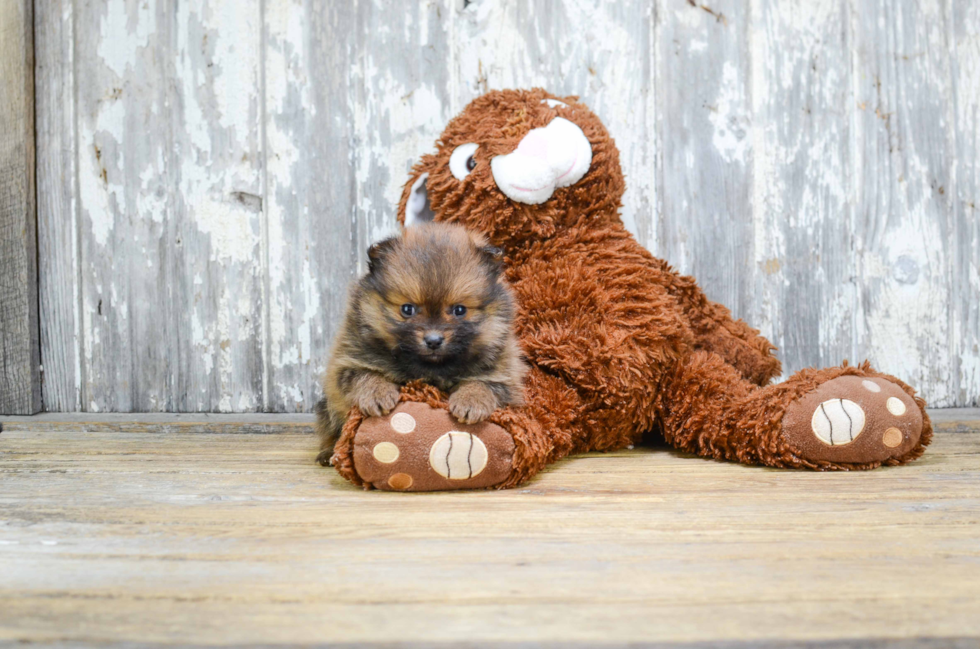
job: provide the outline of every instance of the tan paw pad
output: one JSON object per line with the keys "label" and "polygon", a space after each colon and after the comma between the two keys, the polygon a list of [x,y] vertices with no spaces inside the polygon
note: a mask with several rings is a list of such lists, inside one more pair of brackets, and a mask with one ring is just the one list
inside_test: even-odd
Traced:
{"label": "tan paw pad", "polygon": [[904,437],[902,431],[895,427],[891,427],[886,429],[882,437],[882,443],[889,448],[895,448],[901,445]]}
{"label": "tan paw pad", "polygon": [[470,479],[480,474],[486,466],[488,458],[488,453],[485,444],[478,438],[469,433],[457,431],[450,431],[439,438],[433,445],[430,451],[429,462],[433,469],[444,478],[455,480]]}
{"label": "tan paw pad", "polygon": [[395,463],[399,459],[400,452],[397,446],[390,442],[381,442],[373,447],[373,455],[377,461],[387,464]]}
{"label": "tan paw pad", "polygon": [[874,393],[878,393],[881,391],[881,387],[873,381],[865,379],[866,380],[862,380],[862,386],[869,391]]}
{"label": "tan paw pad", "polygon": [[895,397],[889,397],[886,402],[886,408],[892,415],[899,416],[904,415],[907,409],[903,401]]}
{"label": "tan paw pad", "polygon": [[391,416],[390,423],[392,429],[401,434],[407,434],[412,432],[415,430],[417,423],[415,419],[409,414],[405,412],[397,412]]}
{"label": "tan paw pad", "polygon": [[404,490],[408,489],[413,485],[414,481],[410,475],[403,473],[397,473],[388,478],[388,484],[392,489],[399,490]]}
{"label": "tan paw pad", "polygon": [[814,412],[811,421],[811,427],[815,435],[823,442],[833,446],[849,444],[860,435],[864,428],[866,420],[864,410],[853,401],[846,399],[839,398],[823,401]]}

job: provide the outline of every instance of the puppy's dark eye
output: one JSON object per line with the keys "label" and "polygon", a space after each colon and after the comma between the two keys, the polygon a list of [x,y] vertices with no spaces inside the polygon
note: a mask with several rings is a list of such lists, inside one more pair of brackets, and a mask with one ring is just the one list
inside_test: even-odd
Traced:
{"label": "puppy's dark eye", "polygon": [[472,155],[467,159],[466,163],[466,167],[468,171],[472,171],[476,166],[477,164],[475,159]]}
{"label": "puppy's dark eye", "polygon": [[401,307],[401,314],[406,318],[414,316],[417,312],[417,307],[413,304],[403,304]]}
{"label": "puppy's dark eye", "polygon": [[461,317],[465,315],[468,309],[463,305],[454,305],[451,310],[452,310],[452,314],[458,317]]}

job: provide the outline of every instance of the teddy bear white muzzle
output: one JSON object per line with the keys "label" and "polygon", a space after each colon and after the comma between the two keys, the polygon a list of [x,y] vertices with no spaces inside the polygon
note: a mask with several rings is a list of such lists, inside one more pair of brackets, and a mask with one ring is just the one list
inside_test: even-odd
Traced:
{"label": "teddy bear white muzzle", "polygon": [[591,145],[579,126],[564,118],[556,117],[545,127],[531,130],[520,142],[515,150],[507,155],[495,156],[491,161],[491,169],[495,183],[508,198],[526,204],[539,204],[549,200],[556,188],[571,185],[583,178],[591,165],[592,153]]}

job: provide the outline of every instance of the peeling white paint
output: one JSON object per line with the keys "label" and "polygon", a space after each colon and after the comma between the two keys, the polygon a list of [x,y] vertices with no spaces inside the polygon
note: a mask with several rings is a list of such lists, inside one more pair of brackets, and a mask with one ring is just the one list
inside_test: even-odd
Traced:
{"label": "peeling white paint", "polygon": [[129,3],[124,0],[107,0],[104,4],[104,12],[100,26],[100,36],[97,40],[99,57],[103,63],[120,77],[124,76],[133,63],[133,58],[138,49],[149,47],[151,37],[156,31],[156,27],[154,8],[148,3]]}
{"label": "peeling white paint", "polygon": [[713,144],[725,161],[744,164],[746,160],[746,152],[751,141],[748,137],[749,121],[742,111],[745,101],[744,87],[738,70],[732,62],[726,61],[723,67],[722,78],[714,104],[710,109],[709,119],[714,129]]}
{"label": "peeling white paint", "polygon": [[125,130],[126,114],[125,106],[120,101],[100,104],[94,123],[80,125],[80,146],[84,154],[79,157],[80,176],[86,180],[79,183],[80,197],[84,211],[87,216],[93,237],[101,247],[107,244],[115,222],[115,213],[125,206],[125,187],[122,183],[120,170],[125,168],[126,162],[124,150],[120,144]]}
{"label": "peeling white paint", "polygon": [[259,235],[254,229],[254,214],[246,209],[235,207],[226,202],[218,202],[205,197],[196,206],[195,214],[197,227],[203,233],[210,235],[212,261],[230,261],[244,264],[253,262],[256,257],[256,249],[259,243]]}
{"label": "peeling white paint", "polygon": [[210,335],[206,334],[201,322],[200,316],[196,310],[192,314],[191,320],[192,330],[191,332],[192,336],[191,340],[196,352],[201,353],[204,371],[206,375],[210,376],[214,365],[213,347]]}
{"label": "peeling white paint", "polygon": [[211,0],[208,4],[209,13],[207,25],[214,40],[214,57],[216,61],[229,62],[233,64],[224,64],[214,77],[214,90],[217,100],[217,111],[218,123],[223,129],[236,130],[253,126],[257,117],[259,97],[259,71],[258,66],[236,64],[241,61],[260,61],[260,38],[237,38],[236,35],[254,33],[254,23],[255,15],[247,11],[242,11],[241,0]]}

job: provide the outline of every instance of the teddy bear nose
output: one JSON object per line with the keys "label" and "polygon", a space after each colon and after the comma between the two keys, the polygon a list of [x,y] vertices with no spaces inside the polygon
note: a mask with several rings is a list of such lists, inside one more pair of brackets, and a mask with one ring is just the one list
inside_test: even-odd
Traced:
{"label": "teddy bear nose", "polygon": [[517,151],[531,158],[539,158],[546,161],[548,152],[548,138],[542,129],[534,129],[527,134],[520,142],[518,146]]}
{"label": "teddy bear nose", "polygon": [[526,204],[540,204],[549,199],[557,188],[570,186],[583,178],[590,168],[592,157],[591,144],[580,127],[567,119],[556,116],[547,126],[530,130],[510,154],[494,156],[491,160],[491,171],[496,185],[509,199]]}

